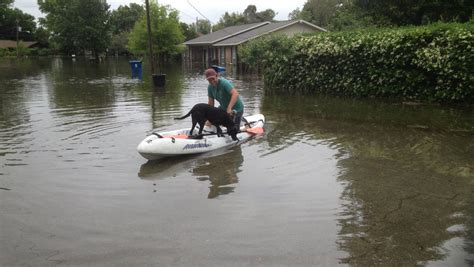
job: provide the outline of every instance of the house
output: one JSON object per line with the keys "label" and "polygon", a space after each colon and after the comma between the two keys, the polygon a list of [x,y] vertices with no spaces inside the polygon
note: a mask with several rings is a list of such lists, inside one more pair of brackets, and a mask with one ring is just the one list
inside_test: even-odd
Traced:
{"label": "house", "polygon": [[239,64],[238,55],[239,46],[251,40],[265,35],[274,34],[285,34],[289,36],[299,33],[325,31],[327,30],[303,20],[295,20],[293,21],[269,22],[263,22],[236,26],[228,27],[218,31],[190,40],[184,43],[187,48],[184,57],[186,62],[194,63],[198,62],[207,65],[218,65],[227,67]]}
{"label": "house", "polygon": [[[0,49],[16,49],[17,45],[17,42],[12,40],[0,40]],[[20,40],[19,45],[27,48],[32,48],[36,47],[39,43],[38,42],[28,41],[21,41]]]}

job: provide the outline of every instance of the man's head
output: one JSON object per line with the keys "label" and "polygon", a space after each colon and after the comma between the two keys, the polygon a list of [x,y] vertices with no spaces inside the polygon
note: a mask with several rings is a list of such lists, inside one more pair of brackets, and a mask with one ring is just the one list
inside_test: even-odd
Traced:
{"label": "man's head", "polygon": [[208,82],[212,85],[216,87],[218,82],[217,72],[212,68],[210,68],[205,71],[205,76]]}

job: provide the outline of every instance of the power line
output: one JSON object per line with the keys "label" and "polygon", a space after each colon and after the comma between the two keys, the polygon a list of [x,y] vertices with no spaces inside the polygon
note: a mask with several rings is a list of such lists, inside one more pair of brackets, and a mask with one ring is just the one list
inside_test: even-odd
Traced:
{"label": "power line", "polygon": [[195,7],[191,4],[189,0],[187,0],[188,4],[197,12],[203,17],[211,23],[212,23],[210,19],[209,19],[204,15]]}

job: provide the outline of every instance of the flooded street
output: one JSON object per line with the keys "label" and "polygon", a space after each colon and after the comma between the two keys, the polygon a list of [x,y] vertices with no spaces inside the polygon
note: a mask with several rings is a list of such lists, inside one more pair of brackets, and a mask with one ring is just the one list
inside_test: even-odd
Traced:
{"label": "flooded street", "polygon": [[[319,96],[312,97],[280,96],[265,93],[262,80],[254,76],[227,73],[226,77],[234,83],[245,103],[245,116],[261,112],[266,117],[265,134],[227,151],[155,161],[146,161],[136,151],[137,144],[154,130],[160,131],[191,127],[191,119],[179,121],[172,119],[186,113],[194,104],[207,101],[207,82],[202,75],[202,70],[172,66],[162,69],[167,75],[166,89],[152,89],[149,81],[132,80],[129,62],[124,59],[113,59],[100,63],[57,58],[34,60],[0,60],[0,265],[148,265],[171,266],[326,266],[345,265],[368,266],[379,265],[402,266],[473,266],[474,261],[474,112],[470,108],[394,103],[377,100],[358,100]],[[143,77],[149,77],[146,65]]]}

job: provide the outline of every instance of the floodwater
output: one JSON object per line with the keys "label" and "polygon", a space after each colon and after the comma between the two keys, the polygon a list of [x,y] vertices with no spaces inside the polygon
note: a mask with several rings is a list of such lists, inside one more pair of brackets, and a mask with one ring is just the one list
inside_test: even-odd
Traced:
{"label": "floodwater", "polygon": [[265,134],[228,151],[148,162],[135,151],[138,143],[154,130],[167,130],[190,127],[190,120],[174,121],[174,117],[184,114],[197,102],[207,102],[206,82],[202,77],[202,70],[173,66],[162,68],[167,75],[166,89],[153,89],[148,78],[143,81],[131,79],[131,71],[127,59],[113,59],[100,63],[57,58],[33,60],[0,60],[0,265],[70,265],[241,266],[333,266],[338,265],[383,266],[474,266],[474,114],[470,108],[323,97],[276,96],[264,92],[262,80],[254,76],[228,74],[246,103],[246,114],[262,113],[266,116]]}

